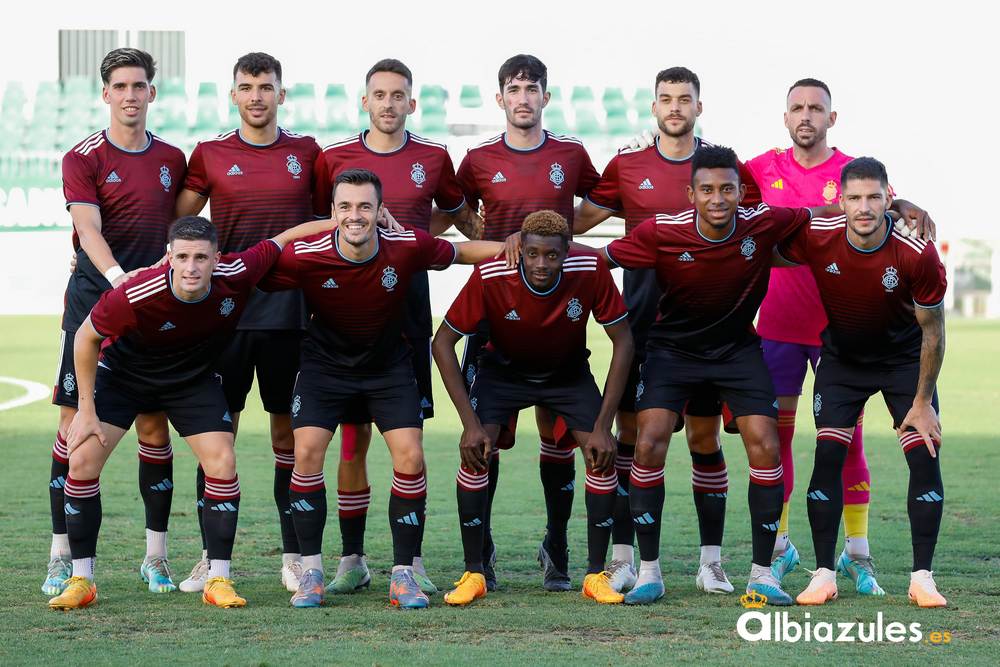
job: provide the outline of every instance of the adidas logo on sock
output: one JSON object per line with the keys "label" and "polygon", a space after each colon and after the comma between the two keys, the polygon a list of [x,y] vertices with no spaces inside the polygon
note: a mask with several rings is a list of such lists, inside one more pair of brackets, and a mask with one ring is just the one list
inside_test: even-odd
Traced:
{"label": "adidas logo on sock", "polygon": [[498,171],[493,177],[491,182],[494,184],[503,183],[507,182],[507,180],[502,173]]}
{"label": "adidas logo on sock", "polygon": [[150,490],[157,491],[168,491],[172,489],[173,485],[170,479],[165,478],[159,483],[155,485],[149,486]]}
{"label": "adidas logo on sock", "polygon": [[620,483],[617,487],[617,488],[616,492],[618,496],[627,497],[629,496],[629,491],[624,488]]}
{"label": "adidas logo on sock", "polygon": [[847,488],[848,491],[859,492],[870,491],[870,486],[867,482],[863,481],[853,486]]}
{"label": "adidas logo on sock", "polygon": [[236,512],[237,508],[232,503],[226,502],[221,502],[223,503],[218,503],[210,507],[213,511],[228,512]]}
{"label": "adidas logo on sock", "polygon": [[462,522],[462,525],[466,527],[475,527],[483,524],[479,518],[475,518],[468,522]]}
{"label": "adidas logo on sock", "polygon": [[686,251],[678,257],[678,261],[685,262],[694,262],[694,257],[688,252]]}
{"label": "adidas logo on sock", "polygon": [[575,483],[574,481],[570,481],[570,482],[559,490],[563,491],[568,492],[574,491],[575,487]]}
{"label": "adidas logo on sock", "polygon": [[939,502],[943,501],[943,497],[933,490],[929,492],[924,494],[916,497],[915,500],[925,502]]}
{"label": "adidas logo on sock", "polygon": [[168,321],[167,320],[159,329],[159,331],[168,331],[176,328],[176,327],[172,322]]}
{"label": "adidas logo on sock", "polygon": [[397,519],[396,520],[397,523],[413,526],[419,526],[420,524],[417,516],[415,512],[412,512],[407,515]]}
{"label": "adidas logo on sock", "polygon": [[50,487],[54,489],[60,489],[64,488],[65,482],[65,477],[60,476],[55,479],[51,480]]}
{"label": "adidas logo on sock", "polygon": [[728,494],[724,492],[722,493],[709,493],[705,494],[706,497],[710,497],[726,499]]}
{"label": "adidas logo on sock", "polygon": [[519,315],[517,314],[516,310],[513,309],[505,315],[505,320],[515,321],[519,321],[520,319]]}
{"label": "adidas logo on sock", "polygon": [[645,178],[642,182],[638,187],[639,190],[653,190],[654,186],[648,178]]}
{"label": "adidas logo on sock", "polygon": [[105,181],[107,184],[116,183],[121,183],[122,179],[117,175],[116,171],[112,171],[107,177]]}
{"label": "adidas logo on sock", "polygon": [[204,509],[204,499],[199,499],[196,503],[196,507],[200,509]]}
{"label": "adidas logo on sock", "polygon": [[333,288],[339,288],[339,285],[335,282],[333,278],[329,278],[322,284],[322,288],[330,289]]}
{"label": "adidas logo on sock", "polygon": [[243,175],[243,173],[239,166],[234,163],[227,173],[227,176],[238,176]]}
{"label": "adidas logo on sock", "polygon": [[67,502],[64,506],[64,510],[66,514],[77,515],[81,513],[81,511],[74,508],[71,504]]}
{"label": "adidas logo on sock", "polygon": [[604,528],[609,528],[613,526],[614,522],[614,518],[609,518],[604,521],[594,525],[597,527]]}
{"label": "adidas logo on sock", "polygon": [[838,267],[836,261],[827,266],[825,270],[829,273],[836,275],[840,275],[841,273]]}
{"label": "adidas logo on sock", "polygon": [[807,498],[814,500],[821,501],[829,501],[829,497],[819,490],[812,490],[807,493]]}
{"label": "adidas logo on sock", "polygon": [[761,524],[761,527],[770,532],[776,532],[779,526],[779,522],[776,522],[768,524],[768,523]]}
{"label": "adidas logo on sock", "polygon": [[633,518],[634,523],[642,525],[651,525],[655,523],[654,519],[648,511],[642,515]]}
{"label": "adidas logo on sock", "polygon": [[304,499],[290,503],[291,507],[298,511],[303,512],[313,511],[315,508]]}

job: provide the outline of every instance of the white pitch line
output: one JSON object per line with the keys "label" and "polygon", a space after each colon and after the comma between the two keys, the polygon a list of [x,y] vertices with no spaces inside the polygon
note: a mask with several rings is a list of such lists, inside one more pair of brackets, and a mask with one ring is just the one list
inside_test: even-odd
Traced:
{"label": "white pitch line", "polygon": [[10,377],[0,376],[0,383],[12,384],[25,390],[25,394],[17,398],[1,403],[0,404],[0,411],[8,410],[32,403],[47,397],[51,394],[50,388],[37,382]]}

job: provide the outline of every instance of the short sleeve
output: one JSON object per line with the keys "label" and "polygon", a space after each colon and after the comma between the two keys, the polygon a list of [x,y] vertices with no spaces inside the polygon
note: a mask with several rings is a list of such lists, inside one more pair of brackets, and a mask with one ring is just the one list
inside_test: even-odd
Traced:
{"label": "short sleeve", "polygon": [[190,158],[184,184],[184,188],[206,197],[209,196],[211,187],[208,181],[207,171],[204,158],[204,151],[203,146],[200,142],[194,149]]}
{"label": "short sleeve", "polygon": [[623,210],[619,185],[619,156],[617,155],[611,159],[597,183],[585,198],[596,206],[609,210],[618,211]]}
{"label": "short sleeve", "polygon": [[586,197],[591,190],[598,184],[601,179],[600,175],[596,170],[589,155],[585,149],[581,145],[580,150],[580,170],[577,182],[576,196],[581,197]]}
{"label": "short sleeve", "polygon": [[603,263],[599,263],[597,270],[595,299],[593,309],[594,318],[600,324],[606,326],[616,323],[627,317],[628,311],[621,294],[618,289],[609,270]]}
{"label": "short sleeve", "polygon": [[457,212],[465,203],[465,197],[457,179],[450,155],[444,152],[439,178],[434,196],[434,200],[439,209],[447,213]]}
{"label": "short sleeve", "polygon": [[295,247],[299,240],[286,245],[277,257],[277,261],[272,264],[269,271],[264,274],[257,284],[258,288],[264,291],[277,291],[298,288],[300,285],[298,265]]}
{"label": "short sleeve", "polygon": [[314,215],[321,219],[330,218],[332,214],[332,183],[331,172],[326,152],[320,152],[316,159],[313,178],[313,191],[312,195]]}
{"label": "short sleeve", "polygon": [[763,202],[762,193],[758,183],[752,170],[745,163],[739,162],[739,170],[740,182],[746,186],[746,191],[744,196],[740,203],[743,207],[753,207],[758,205]]}
{"label": "short sleeve", "polygon": [[658,252],[658,238],[656,218],[649,218],[638,225],[623,238],[614,240],[606,246],[605,251],[612,262],[625,269],[655,268]]}
{"label": "short sleeve", "polygon": [[458,295],[445,316],[445,321],[448,326],[461,335],[471,335],[475,333],[479,322],[486,318],[483,294],[483,285],[479,267],[476,267],[469,279]]}
{"label": "short sleeve", "polygon": [[790,262],[797,264],[806,264],[808,257],[809,228],[804,226],[799,228],[797,232],[784,238],[776,247],[776,251],[780,257]]}
{"label": "short sleeve", "polygon": [[916,264],[911,290],[912,297],[915,305],[922,308],[935,308],[943,302],[947,286],[946,271],[933,243],[927,243]]}
{"label": "short sleeve", "polygon": [[95,162],[74,151],[70,151],[64,156],[62,164],[63,190],[67,208],[74,204],[84,204],[99,207],[100,203],[97,191],[97,175]]}
{"label": "short sleeve", "polygon": [[810,210],[806,208],[797,208],[771,207],[770,210],[775,226],[776,238],[779,242],[796,235],[802,229],[809,224],[812,216]]}
{"label": "short sleeve", "polygon": [[[236,259],[242,261],[247,270],[250,284],[255,284],[273,267],[283,251],[276,242],[269,238],[256,244],[250,248],[238,254],[228,256],[229,260]],[[223,257],[222,261],[226,261],[227,257]]]}
{"label": "short sleeve", "polygon": [[419,251],[418,265],[420,270],[444,270],[453,264],[457,256],[457,248],[450,242],[438,237],[434,237],[418,229],[414,229],[412,233],[416,235]]}
{"label": "short sleeve", "polygon": [[472,160],[471,153],[467,153],[460,164],[456,177],[460,188],[463,193],[467,204],[474,210],[478,210],[482,194],[476,181]]}
{"label": "short sleeve", "polygon": [[104,292],[92,309],[90,315],[91,323],[98,334],[106,338],[123,336],[134,330],[137,325],[135,316],[125,291],[125,283],[114,289]]}

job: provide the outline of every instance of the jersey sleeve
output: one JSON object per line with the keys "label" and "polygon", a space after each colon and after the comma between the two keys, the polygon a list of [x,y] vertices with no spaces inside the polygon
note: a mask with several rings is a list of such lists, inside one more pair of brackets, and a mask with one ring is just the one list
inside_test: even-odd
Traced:
{"label": "jersey sleeve", "polygon": [[628,311],[621,294],[618,289],[609,270],[603,263],[599,263],[597,271],[595,299],[593,309],[594,318],[600,324],[606,326],[617,323],[627,317]]}
{"label": "jersey sleeve", "polygon": [[809,209],[805,208],[795,208],[773,207],[770,210],[774,221],[777,240],[780,242],[787,238],[794,236],[802,229],[808,225],[811,219],[811,213]]}
{"label": "jersey sleeve", "polygon": [[481,197],[481,193],[477,184],[473,167],[471,153],[467,153],[460,164],[456,176],[459,186],[463,193],[467,204],[475,210],[478,210]]}
{"label": "jersey sleeve", "polygon": [[808,226],[801,227],[793,234],[784,238],[776,247],[776,251],[780,257],[790,262],[797,264],[806,264],[808,256],[809,228]]}
{"label": "jersey sleeve", "polygon": [[739,162],[739,170],[740,182],[746,186],[746,191],[744,196],[740,203],[743,207],[753,207],[758,205],[763,202],[762,193],[753,171],[745,163]]}
{"label": "jersey sleeve", "polygon": [[655,218],[649,218],[638,225],[628,234],[624,237],[613,241],[605,247],[605,251],[613,263],[625,269],[655,268],[658,252],[657,226]]}
{"label": "jersey sleeve", "polygon": [[332,213],[332,196],[331,171],[326,153],[321,151],[317,156],[314,168],[312,198],[314,215],[321,219],[330,218]]}
{"label": "jersey sleeve", "polygon": [[936,308],[943,302],[947,286],[946,271],[933,243],[928,243],[921,254],[915,267],[911,290],[912,297],[915,305],[922,308]]}
{"label": "jersey sleeve", "polygon": [[486,316],[484,303],[483,286],[479,267],[475,267],[473,272],[449,309],[445,316],[445,323],[456,332],[465,336],[474,334],[480,321],[484,320]]}
{"label": "jersey sleeve", "polygon": [[434,200],[439,209],[447,213],[452,213],[457,211],[465,204],[466,200],[458,181],[450,155],[444,152],[437,186],[434,196]]}
{"label": "jersey sleeve", "polygon": [[591,203],[601,208],[620,212],[623,208],[619,186],[619,155],[615,155],[606,167],[597,184],[591,189],[585,198]]}
{"label": "jersey sleeve", "polygon": [[84,204],[99,207],[100,203],[97,190],[97,181],[96,164],[91,160],[74,151],[70,151],[64,156],[62,164],[63,189],[67,209],[74,204]]}
{"label": "jersey sleeve", "polygon": [[413,230],[417,240],[419,257],[418,264],[420,270],[444,270],[453,264],[457,256],[457,249],[454,244],[444,239],[432,236],[418,229]]}
{"label": "jersey sleeve", "polygon": [[277,261],[273,262],[270,268],[257,283],[257,287],[263,291],[277,291],[298,288],[300,284],[297,257],[295,251],[296,241],[286,245],[277,256]]}
{"label": "jersey sleeve", "polygon": [[137,324],[134,312],[125,292],[124,284],[117,288],[104,292],[92,309],[90,315],[91,323],[98,334],[106,338],[114,336],[119,337],[127,334],[136,328]]}
{"label": "jersey sleeve", "polygon": [[577,183],[576,195],[579,197],[586,197],[591,190],[598,184],[601,179],[600,175],[595,168],[589,155],[585,149],[581,145],[580,150],[580,171]]}
{"label": "jersey sleeve", "polygon": [[203,146],[200,142],[194,149],[189,160],[187,171],[184,182],[184,188],[206,197],[209,196],[210,188],[204,157],[204,151]]}
{"label": "jersey sleeve", "polygon": [[270,238],[256,244],[250,248],[238,254],[237,257],[242,260],[247,269],[249,282],[254,285],[258,283],[262,277],[272,269],[282,252],[280,246]]}

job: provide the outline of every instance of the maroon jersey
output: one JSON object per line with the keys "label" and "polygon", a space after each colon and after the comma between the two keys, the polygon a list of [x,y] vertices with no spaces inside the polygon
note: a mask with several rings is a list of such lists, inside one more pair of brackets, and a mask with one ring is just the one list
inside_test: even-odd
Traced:
{"label": "maroon jersey", "polygon": [[919,359],[923,334],[916,320],[914,308],[934,308],[941,305],[946,291],[946,275],[934,244],[913,238],[905,238],[892,230],[893,224],[887,217],[885,239],[876,249],[862,250],[853,246],[847,237],[845,215],[832,218],[817,218],[779,246],[779,253],[788,260],[808,266],[817,284],[828,322],[821,336],[825,349],[839,357],[860,363],[911,362]]}
{"label": "maroon jersey", "polygon": [[[598,207],[625,214],[626,233],[630,232],[641,222],[659,213],[676,214],[690,208],[691,204],[687,195],[687,188],[691,183],[691,162],[693,155],[677,160],[666,157],[659,150],[658,143],[642,149],[622,148],[606,167],[599,182],[585,198]],[[739,162],[740,181],[747,186],[746,194],[741,202],[744,207],[751,208],[762,202],[760,190],[751,172]],[[709,142],[696,137],[695,150],[703,145],[710,146]]]}
{"label": "maroon jersey", "polygon": [[457,176],[468,204],[477,209],[481,200],[485,206],[485,240],[500,241],[519,230],[526,216],[535,211],[547,209],[555,211],[566,217],[572,227],[574,211],[574,196],[583,197],[596,185],[600,178],[581,142],[574,138],[554,134],[546,130],[541,144],[533,149],[521,150],[508,146],[504,133],[469,150],[459,168]]}
{"label": "maroon jersey", "polygon": [[456,256],[456,248],[451,242],[435,238],[419,230],[408,230],[398,233],[379,229],[376,250],[369,259],[358,262],[343,257],[337,246],[338,231],[321,233],[286,246],[273,271],[261,282],[261,288],[267,290],[301,288],[312,316],[302,346],[302,363],[311,362],[333,372],[363,373],[380,371],[405,360],[410,351],[401,330],[408,288],[415,273],[446,268],[452,264]]}
{"label": "maroon jersey", "polygon": [[[237,129],[198,144],[192,154],[184,187],[210,199],[210,215],[218,233],[220,250],[225,253],[238,252],[312,218],[312,195],[315,165],[320,149],[314,139],[279,128],[277,140],[267,145],[252,144],[244,140]],[[286,330],[303,328],[305,321],[305,313],[300,293],[288,292],[274,295],[255,294],[239,325],[241,330]]]}
{"label": "maroon jersey", "polygon": [[211,371],[219,354],[229,341],[257,283],[280,256],[280,247],[268,239],[241,253],[224,255],[213,272],[209,291],[200,301],[185,302],[174,295],[171,280],[172,269],[167,265],[142,272],[118,287],[105,293],[91,311],[91,322],[98,333],[106,338],[99,362],[123,381],[141,386],[170,387],[189,382]]}
{"label": "maroon jersey", "polygon": [[697,215],[694,208],[675,216],[659,215],[641,223],[625,237],[609,244],[605,250],[612,261],[627,269],[654,268],[662,295],[658,307],[658,315],[648,334],[648,349],[664,348],[698,358],[719,359],[756,339],[752,322],[767,289],[774,245],[799,230],[811,218],[808,209],[771,208],[761,204],[754,208],[739,208],[733,229],[726,238],[716,241],[704,237],[697,227]]}
{"label": "maroon jersey", "polygon": [[446,315],[445,322],[462,336],[475,334],[479,321],[488,320],[490,340],[486,349],[489,360],[530,379],[543,380],[552,376],[579,372],[589,355],[586,343],[587,322],[592,312],[597,323],[607,326],[627,317],[625,304],[604,261],[595,254],[574,249],[567,258],[555,285],[546,292],[538,292],[527,283],[521,266],[508,269],[504,260],[482,262],[478,265]]}
{"label": "maroon jersey", "polygon": [[[66,153],[62,161],[63,187],[67,207],[76,204],[99,208],[101,219],[101,233],[115,259],[126,272],[156,263],[165,253],[167,232],[174,218],[175,202],[185,175],[185,159],[182,151],[147,132],[148,144],[143,150],[131,151],[115,146],[103,130],[92,135]],[[67,286],[62,329],[75,332],[101,294],[111,286],[81,248],[75,229],[72,246],[77,253],[77,267]]]}
{"label": "maroon jersey", "polygon": [[402,146],[389,153],[375,152],[365,144],[366,130],[357,136],[324,148],[317,162],[314,197],[314,213],[323,219],[331,215],[333,180],[344,170],[354,168],[368,169],[376,174],[382,182],[384,204],[395,219],[408,227],[429,231],[432,202],[445,212],[455,212],[464,205],[465,199],[456,179],[453,163],[445,146],[407,132]]}

